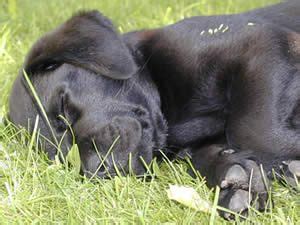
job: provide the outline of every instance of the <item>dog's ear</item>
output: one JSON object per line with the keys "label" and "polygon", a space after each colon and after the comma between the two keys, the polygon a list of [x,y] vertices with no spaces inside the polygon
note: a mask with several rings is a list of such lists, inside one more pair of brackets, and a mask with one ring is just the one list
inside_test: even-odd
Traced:
{"label": "dog's ear", "polygon": [[34,73],[41,70],[50,70],[64,63],[69,63],[92,71],[99,74],[115,79],[128,79],[136,72],[137,67],[130,52],[118,33],[114,30],[112,23],[105,17],[96,11],[90,11],[77,14],[56,29],[40,39],[33,47],[27,58],[25,65],[25,70],[29,73]]}

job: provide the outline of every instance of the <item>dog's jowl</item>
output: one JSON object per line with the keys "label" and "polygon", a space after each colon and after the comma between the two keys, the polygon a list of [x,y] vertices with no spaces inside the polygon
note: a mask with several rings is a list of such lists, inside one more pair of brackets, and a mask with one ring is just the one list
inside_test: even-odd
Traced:
{"label": "dog's jowl", "polygon": [[[289,1],[277,5],[240,14],[220,16],[193,17],[169,26],[151,30],[134,31],[123,35],[118,34],[109,20],[96,11],[80,13],[74,16],[55,30],[45,35],[33,46],[24,63],[24,68],[36,91],[49,119],[49,125],[22,71],[17,78],[12,89],[9,103],[10,107],[9,118],[17,125],[33,127],[36,116],[40,115],[39,127],[43,135],[55,143],[54,139],[62,140],[61,151],[65,156],[72,142],[72,131],[79,148],[83,173],[88,176],[96,175],[102,177],[115,174],[116,167],[127,174],[130,166],[137,175],[145,172],[144,163],[149,163],[159,149],[190,149],[194,165],[207,179],[209,186],[221,186],[220,204],[238,213],[247,213],[249,201],[256,202],[255,207],[260,210],[264,210],[269,198],[267,192],[272,176],[271,169],[286,176],[286,181],[292,185],[296,183],[294,177],[300,175],[300,94],[300,1]],[[52,160],[57,153],[57,149],[48,142],[44,142],[44,148]],[[224,214],[225,218],[231,218],[230,214]]]}

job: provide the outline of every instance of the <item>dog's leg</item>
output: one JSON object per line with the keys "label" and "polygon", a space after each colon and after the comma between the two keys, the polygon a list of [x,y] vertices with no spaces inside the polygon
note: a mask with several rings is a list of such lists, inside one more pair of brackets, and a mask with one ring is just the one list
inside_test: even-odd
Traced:
{"label": "dog's leg", "polygon": [[[250,206],[255,208],[260,211],[264,210],[273,203],[269,200],[270,188],[270,181],[275,177],[293,187],[299,186],[298,179],[300,180],[300,160],[295,158],[293,160],[289,160],[271,153],[246,150],[241,151],[228,148],[226,144],[213,144],[192,150],[192,161],[195,168],[200,171],[201,175],[206,177],[208,186],[212,187],[219,186],[221,189],[219,200],[219,205],[228,209],[234,212],[246,215]],[[232,219],[233,215],[229,213],[221,212],[221,215],[228,219]]]}
{"label": "dog's leg", "polygon": [[[268,192],[270,184],[267,173],[264,168],[260,163],[261,159],[256,156],[253,151],[244,151],[240,152],[227,148],[226,145],[208,145],[200,149],[197,149],[192,155],[192,161],[196,168],[196,169],[200,171],[201,175],[206,176],[208,184],[211,187],[218,185],[221,189],[219,200],[219,205],[228,209],[234,212],[246,215],[248,210],[251,205],[258,210],[262,211],[267,207],[269,197]],[[229,213],[220,212],[226,219],[230,219],[234,216]]]}

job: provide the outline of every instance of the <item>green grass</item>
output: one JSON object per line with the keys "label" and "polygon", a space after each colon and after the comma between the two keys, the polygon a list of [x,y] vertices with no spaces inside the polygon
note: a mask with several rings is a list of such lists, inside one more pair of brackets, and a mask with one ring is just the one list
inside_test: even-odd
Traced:
{"label": "green grass", "polygon": [[[214,192],[205,186],[205,181],[201,177],[193,178],[186,173],[188,166],[184,163],[164,163],[160,165],[154,164],[154,179],[147,181],[130,176],[124,177],[117,177],[111,180],[100,180],[92,182],[79,176],[77,168],[68,169],[62,164],[49,162],[45,155],[38,153],[38,148],[34,145],[39,133],[30,137],[23,131],[16,132],[11,125],[7,127],[0,123],[0,224],[47,223],[58,223],[79,224],[83,223],[152,224],[164,223],[169,224],[209,224],[210,220],[217,224],[229,224],[220,217],[212,218],[210,214],[193,210],[168,199],[166,190],[170,184],[177,184],[189,186],[195,188],[202,198],[213,203],[214,199]],[[55,27],[79,9],[98,9],[113,20],[115,24],[121,32],[142,28],[150,28],[165,25],[190,16],[240,12],[248,9],[266,5],[278,1],[274,0],[200,0],[196,1],[188,0],[84,0],[80,1],[74,0],[65,1],[61,0],[1,0],[0,8],[0,118],[5,114],[9,92],[14,79],[21,68],[24,57],[32,44],[39,36]],[[265,213],[260,213],[251,210],[248,220],[239,223],[250,224],[300,224],[300,198],[299,193],[274,183],[273,197],[276,207]]]}

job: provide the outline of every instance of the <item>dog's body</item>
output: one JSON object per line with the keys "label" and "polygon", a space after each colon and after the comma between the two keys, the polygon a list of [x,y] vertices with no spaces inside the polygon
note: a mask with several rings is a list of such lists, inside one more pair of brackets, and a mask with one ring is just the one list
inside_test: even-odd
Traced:
{"label": "dog's body", "polygon": [[[116,161],[124,170],[130,151],[133,155],[135,172],[142,172],[141,165],[137,162],[140,155],[148,162],[153,158],[153,149],[165,146],[191,149],[193,163],[208,179],[208,184],[222,186],[220,204],[238,212],[246,210],[248,206],[249,177],[252,176],[252,197],[259,196],[259,208],[263,210],[266,199],[266,184],[259,168],[260,162],[268,173],[273,168],[278,169],[283,160],[293,160],[287,166],[287,173],[299,173],[299,162],[295,161],[300,154],[300,2],[291,1],[271,7],[237,15],[202,17],[194,17],[160,29],[132,32],[119,37],[107,19],[94,12],[77,15],[55,31],[49,34],[36,44],[28,57],[24,67],[29,74],[56,131],[57,138],[63,137],[58,131],[68,129],[57,120],[57,115],[62,114],[69,120],[78,142],[84,171],[104,176],[105,171],[98,172],[101,161],[92,149],[91,140],[96,147],[107,148],[119,134],[122,146],[116,147]],[[35,108],[34,102],[20,76],[15,83],[10,100],[10,118],[14,123],[26,126],[28,118],[34,119],[39,110]],[[46,124],[42,123],[42,133],[51,138]],[[53,157],[56,151],[47,148],[49,155]],[[106,151],[99,150],[103,156]]]}
{"label": "dog's body", "polygon": [[[299,96],[295,89],[282,84],[287,82],[287,76],[296,78],[299,73],[299,61],[300,27],[300,15],[293,17],[293,24],[289,14],[276,14],[274,8],[269,8],[270,14],[264,14],[266,10],[259,10],[247,14],[212,17],[195,17],[161,29],[133,34],[133,38],[139,37],[138,49],[142,52],[144,59],[159,90],[162,101],[162,109],[169,125],[169,143],[177,146],[186,147],[203,140],[224,133],[224,120],[226,116],[226,141],[230,146],[245,149],[258,149],[270,152],[280,152],[282,148],[287,149],[284,154],[296,152],[300,145],[294,137],[286,138],[288,132],[298,132],[293,129],[288,130],[285,128],[296,128],[299,124],[297,115],[291,112],[297,107],[295,99],[291,96],[284,96],[287,89],[293,89],[291,95]],[[280,22],[273,22],[273,17],[278,19],[281,15]],[[270,117],[271,114],[279,119]],[[286,137],[283,141],[282,135]],[[290,7],[295,7],[292,3]]]}

